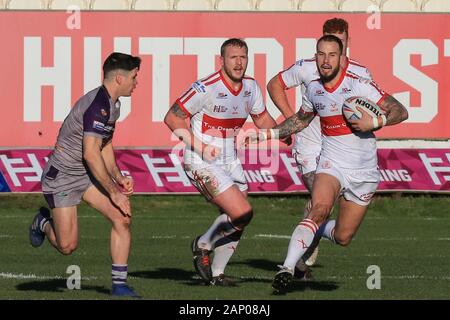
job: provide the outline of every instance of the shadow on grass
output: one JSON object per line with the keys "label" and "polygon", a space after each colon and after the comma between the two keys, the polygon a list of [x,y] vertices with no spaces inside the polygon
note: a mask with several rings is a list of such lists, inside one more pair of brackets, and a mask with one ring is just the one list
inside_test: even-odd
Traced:
{"label": "shadow on grass", "polygon": [[[65,279],[50,279],[52,280],[34,281],[19,284],[16,286],[17,290],[22,291],[27,291],[52,292],[61,293],[68,290]],[[84,290],[96,291],[96,292],[109,295],[111,290],[102,286],[98,286],[86,285],[81,284],[81,289]]]}
{"label": "shadow on grass", "polygon": [[[282,264],[282,262],[275,262],[271,260],[263,259],[247,259],[247,260],[235,262],[230,262],[229,265],[246,265],[251,267],[257,269],[276,272],[279,270],[278,265]],[[319,264],[315,264],[317,265],[314,265],[313,269],[323,268],[323,266]]]}
{"label": "shadow on grass", "polygon": [[195,272],[182,269],[174,268],[159,268],[154,270],[149,270],[129,272],[128,275],[133,277],[149,279],[163,279],[183,282],[185,284],[191,286],[204,286],[206,285]]}

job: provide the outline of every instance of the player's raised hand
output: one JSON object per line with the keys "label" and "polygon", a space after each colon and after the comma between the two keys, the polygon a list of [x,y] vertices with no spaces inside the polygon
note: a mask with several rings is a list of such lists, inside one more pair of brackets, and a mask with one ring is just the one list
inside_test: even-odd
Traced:
{"label": "player's raised hand", "polygon": [[134,190],[134,182],[131,176],[122,176],[122,177],[117,180],[116,179],[117,184],[121,187],[122,190],[121,190],[124,195],[130,196],[133,194]]}
{"label": "player's raised hand", "polygon": [[120,192],[116,192],[112,194],[111,193],[110,197],[113,203],[121,210],[123,214],[129,217],[131,217],[131,205],[128,196],[127,196]]}
{"label": "player's raised hand", "polygon": [[202,156],[203,160],[208,161],[212,161],[216,159],[221,153],[221,149],[212,145],[204,145],[202,151]]}
{"label": "player's raised hand", "polygon": [[348,120],[352,128],[353,129],[357,131],[366,132],[370,131],[374,129],[374,126],[373,117],[361,107],[358,106],[356,107],[361,114],[361,118],[360,119]]}

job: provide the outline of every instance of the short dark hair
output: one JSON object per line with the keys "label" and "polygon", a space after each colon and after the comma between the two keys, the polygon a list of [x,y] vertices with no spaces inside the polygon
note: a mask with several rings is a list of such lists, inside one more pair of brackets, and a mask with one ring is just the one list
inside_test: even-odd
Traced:
{"label": "short dark hair", "polygon": [[324,41],[329,42],[334,42],[338,43],[339,47],[340,54],[342,54],[343,50],[343,45],[341,40],[337,37],[333,35],[324,35],[317,41],[316,48],[316,52],[318,51],[318,47],[320,42]]}
{"label": "short dark hair", "polygon": [[346,33],[348,37],[348,23],[346,20],[339,18],[334,18],[326,21],[323,26],[323,33],[342,33],[346,32]]}
{"label": "short dark hair", "polygon": [[230,38],[223,43],[221,47],[221,56],[224,57],[225,53],[225,48],[228,46],[236,46],[241,48],[244,47],[248,54],[248,47],[245,41],[241,39],[237,38]]}
{"label": "short dark hair", "polygon": [[103,65],[103,69],[104,77],[106,77],[109,72],[120,69],[130,71],[136,68],[140,69],[141,58],[136,56],[136,57],[127,54],[116,52],[114,52],[108,56]]}

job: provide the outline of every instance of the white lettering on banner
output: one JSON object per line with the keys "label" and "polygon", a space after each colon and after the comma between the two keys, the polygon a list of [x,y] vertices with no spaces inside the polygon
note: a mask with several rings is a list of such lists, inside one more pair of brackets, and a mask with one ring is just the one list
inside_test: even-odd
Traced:
{"label": "white lettering on banner", "polygon": [[[131,54],[131,38],[129,37],[115,37],[114,40],[114,51],[129,54]],[[121,105],[120,110],[120,116],[118,120],[118,121],[122,121],[127,118],[131,111],[131,101],[132,97],[124,97],[124,96],[120,98]]]}
{"label": "white lettering on banner", "polygon": [[302,183],[300,179],[298,174],[300,171],[298,167],[294,158],[290,157],[286,154],[281,152],[280,156],[289,174],[295,185],[302,185]]}
{"label": "white lettering on banner", "polygon": [[421,66],[426,66],[434,64],[438,64],[438,48],[430,39],[401,39],[393,49],[393,74],[407,84],[421,93],[421,101],[420,106],[411,106],[410,99],[410,92],[401,92],[392,95],[403,103],[408,110],[409,118],[404,122],[424,123],[428,123],[438,114],[438,82],[429,77],[412,66],[410,62],[410,56],[413,54],[421,54]]}
{"label": "white lettering on banner", "polygon": [[[41,37],[24,37],[24,78],[23,95],[24,121],[42,121],[41,91],[43,86],[53,86],[53,121],[58,122],[63,121],[71,107],[72,90],[72,65],[79,65],[72,60],[71,37],[54,37],[53,66],[44,68],[41,62],[42,56]],[[152,55],[152,99],[151,103],[152,115],[150,121],[162,123],[170,102],[170,55],[196,55],[198,60],[198,73],[193,79],[208,75],[215,70],[215,58],[219,53],[219,47],[225,38],[163,37],[139,37],[139,55]],[[438,113],[438,82],[412,66],[409,57],[413,54],[421,54],[421,66],[438,64],[438,48],[430,39],[401,39],[393,49],[393,74],[421,94],[420,106],[410,106],[410,92],[402,92],[394,94],[409,110],[408,122],[429,123]],[[283,69],[283,47],[275,38],[246,38],[249,48],[249,62],[247,72],[251,77],[254,73],[254,55],[261,54],[266,56],[266,77],[267,81]],[[83,62],[84,93],[101,84],[102,48],[103,37],[84,37]],[[316,38],[296,39],[296,59],[314,57]],[[127,53],[131,53],[132,37],[114,37],[114,50]],[[119,121],[124,120],[131,112],[131,97],[122,98],[122,109]],[[280,114],[270,98],[266,100],[269,112],[276,117]],[[444,56],[450,56],[450,42],[446,39],[444,43]],[[300,106],[302,88],[298,87],[296,91],[296,107]],[[259,83],[263,89],[265,84]],[[26,55],[25,52],[34,52]]]}
{"label": "white lettering on banner", "polygon": [[221,44],[228,38],[191,38],[187,37],[189,38],[184,38],[184,55],[196,55],[198,63],[197,64],[197,76],[195,76],[195,79],[199,78],[204,77],[216,71],[215,62],[216,56],[220,56],[220,50]]}
{"label": "white lettering on banner", "polygon": [[163,187],[164,185],[159,175],[163,173],[169,173],[177,175],[166,175],[167,182],[179,182],[183,183],[183,186],[187,187],[192,186],[188,178],[183,169],[181,162],[177,156],[173,154],[169,154],[170,159],[173,165],[174,166],[155,166],[155,164],[165,164],[169,165],[164,158],[152,158],[147,154],[142,154],[142,157],[153,179],[158,187]]}
{"label": "white lettering on banner", "polygon": [[101,79],[102,62],[101,51],[101,37],[85,37],[84,40],[84,93],[86,93],[100,85],[102,80]]}
{"label": "white lettering on banner", "polygon": [[450,57],[450,39],[445,39],[444,42],[444,55],[448,57],[449,55]]}
{"label": "white lettering on banner", "polygon": [[24,37],[24,89],[23,93],[24,109],[24,121],[41,121],[41,92],[42,86],[54,86],[53,90],[54,104],[53,113],[54,121],[62,121],[70,110],[71,104],[71,41],[70,37],[54,37],[54,60],[53,67],[43,67],[41,63],[42,59],[41,41],[41,37]]}
{"label": "white lettering on banner", "polygon": [[[254,56],[257,54],[264,54],[266,58],[266,83],[283,68],[283,47],[276,39],[270,38],[246,38],[245,41],[247,42],[249,50],[249,59],[246,74],[250,76],[254,76]],[[278,117],[281,113],[280,112],[271,99],[266,99],[266,103],[268,111],[274,118]],[[260,85],[262,91],[266,90],[266,86],[265,83]],[[251,121],[250,117],[246,121]],[[266,91],[266,96],[269,96]]]}
{"label": "white lettering on banner", "polygon": [[19,167],[13,166],[18,164],[22,165],[26,163],[23,158],[9,158],[5,155],[0,155],[0,159],[1,159],[4,166],[15,187],[21,187],[22,185],[19,179],[18,174],[28,173],[32,173],[34,175],[26,176],[23,179],[27,182],[35,182],[40,181],[42,173],[42,169],[35,155],[35,154],[28,153],[27,155],[31,165],[30,167],[21,166]]}
{"label": "white lettering on banner", "polygon": [[273,183],[275,180],[270,171],[266,170],[244,170],[244,175],[248,183]]}
{"label": "white lettering on banner", "polygon": [[[428,172],[433,181],[435,185],[442,185],[442,184],[439,178],[436,173],[450,173],[450,153],[446,153],[446,156],[448,161],[448,165],[446,166],[433,166],[433,164],[443,164],[444,160],[440,157],[436,158],[430,158],[424,153],[419,153],[419,156]],[[446,181],[450,181],[450,174],[448,175],[443,175],[443,179]]]}
{"label": "white lettering on banner", "polygon": [[381,181],[387,181],[385,182],[394,181],[411,182],[412,180],[411,176],[407,170],[396,170],[382,169],[384,170],[379,170],[381,175]]}
{"label": "white lettering on banner", "polygon": [[154,38],[144,37],[139,39],[139,53],[152,55],[153,66],[152,79],[152,121],[159,122],[163,121],[165,115],[170,105],[169,97],[170,79],[170,55],[179,55],[183,54],[183,38]]}

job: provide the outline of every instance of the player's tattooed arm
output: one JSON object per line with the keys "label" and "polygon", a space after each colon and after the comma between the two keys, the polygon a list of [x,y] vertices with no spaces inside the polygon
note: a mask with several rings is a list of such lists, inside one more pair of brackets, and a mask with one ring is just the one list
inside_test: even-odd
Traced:
{"label": "player's tattooed arm", "polygon": [[314,113],[305,113],[301,110],[296,113],[278,125],[273,128],[279,130],[278,133],[279,139],[285,138],[302,130],[308,126],[311,121],[314,117]]}
{"label": "player's tattooed arm", "polygon": [[175,102],[170,109],[171,114],[172,113],[179,118],[184,119],[188,118],[188,116],[181,108],[178,104],[179,103]]}
{"label": "player's tattooed arm", "polygon": [[379,106],[385,111],[386,115],[386,125],[394,125],[399,123],[402,122],[408,118],[408,113],[405,107],[396,99],[390,95],[387,95],[382,101]]}

